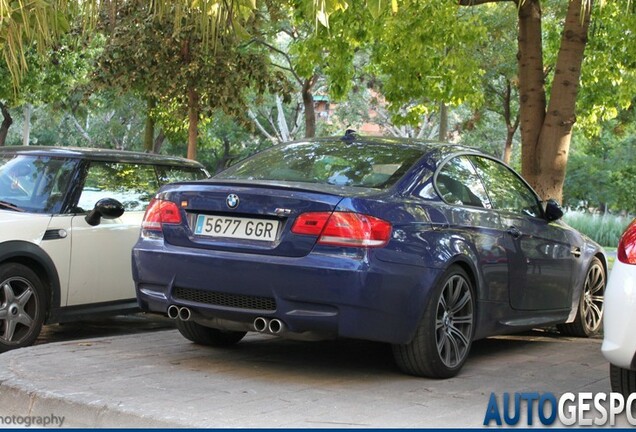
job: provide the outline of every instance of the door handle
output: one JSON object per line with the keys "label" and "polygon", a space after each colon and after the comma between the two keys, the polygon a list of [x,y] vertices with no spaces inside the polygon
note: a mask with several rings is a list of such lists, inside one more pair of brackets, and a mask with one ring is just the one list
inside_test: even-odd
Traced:
{"label": "door handle", "polygon": [[521,231],[517,228],[513,226],[512,226],[508,228],[507,233],[511,235],[513,238],[518,239],[522,235]]}

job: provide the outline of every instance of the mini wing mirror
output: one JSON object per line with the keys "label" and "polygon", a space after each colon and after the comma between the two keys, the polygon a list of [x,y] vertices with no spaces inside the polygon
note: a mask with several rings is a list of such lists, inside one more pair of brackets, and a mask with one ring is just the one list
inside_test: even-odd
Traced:
{"label": "mini wing mirror", "polygon": [[114,219],[120,217],[124,212],[124,207],[120,202],[112,198],[103,198],[98,201],[92,211],[86,215],[85,219],[88,224],[92,226],[96,226],[100,224],[102,218],[109,219]]}
{"label": "mini wing mirror", "polygon": [[555,221],[559,219],[564,215],[563,210],[557,201],[553,199],[549,199],[546,203],[545,214],[546,219],[551,222],[551,221]]}

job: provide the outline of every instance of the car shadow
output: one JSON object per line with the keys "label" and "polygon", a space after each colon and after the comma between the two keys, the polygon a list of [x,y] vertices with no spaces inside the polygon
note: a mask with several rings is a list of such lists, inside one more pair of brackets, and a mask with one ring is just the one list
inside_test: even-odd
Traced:
{"label": "car shadow", "polygon": [[162,316],[156,315],[147,315],[143,313],[124,315],[65,323],[47,325],[43,326],[42,332],[36,341],[35,345],[49,343],[88,339],[93,338],[150,332],[163,330],[174,329],[175,327],[174,321]]}
{"label": "car shadow", "polygon": [[[384,343],[343,339],[313,342],[294,341],[251,333],[237,345],[227,348],[217,348],[201,346],[184,341],[190,347],[190,351],[179,364],[186,366],[196,364],[197,369],[213,369],[219,366],[219,362],[231,362],[234,368],[243,371],[257,368],[262,372],[268,372],[276,376],[282,373],[293,373],[318,376],[331,375],[335,371],[353,377],[387,375],[403,375],[396,366],[393,358],[391,346]],[[555,344],[564,339],[555,331],[536,330],[507,336],[492,337],[474,342],[467,363],[468,367],[475,362],[488,363],[490,359],[508,355],[531,352],[534,347],[544,346],[548,343]],[[190,363],[193,356],[196,360]]]}

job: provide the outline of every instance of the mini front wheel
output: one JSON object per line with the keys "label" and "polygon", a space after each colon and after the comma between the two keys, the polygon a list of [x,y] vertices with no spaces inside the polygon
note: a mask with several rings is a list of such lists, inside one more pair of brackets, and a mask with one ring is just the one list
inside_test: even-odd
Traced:
{"label": "mini front wheel", "polygon": [[0,352],[32,345],[39,335],[43,324],[46,312],[46,295],[44,286],[37,274],[24,265],[16,263],[5,263],[0,266]]}

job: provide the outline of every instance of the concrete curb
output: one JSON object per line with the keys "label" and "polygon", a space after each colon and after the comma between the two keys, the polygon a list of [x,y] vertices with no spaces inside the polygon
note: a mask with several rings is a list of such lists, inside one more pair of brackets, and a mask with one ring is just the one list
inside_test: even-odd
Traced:
{"label": "concrete curb", "polygon": [[583,391],[606,392],[609,388],[607,365],[600,352],[600,341],[565,338],[542,332],[483,340],[475,343],[467,364],[459,376],[448,380],[432,380],[402,375],[394,365],[387,345],[359,341],[297,342],[250,334],[234,348],[216,349],[192,344],[174,330],[147,333],[46,344],[0,354],[0,415],[65,417],[64,427],[259,428],[376,428],[481,427],[490,393],[537,391],[558,393]]}

